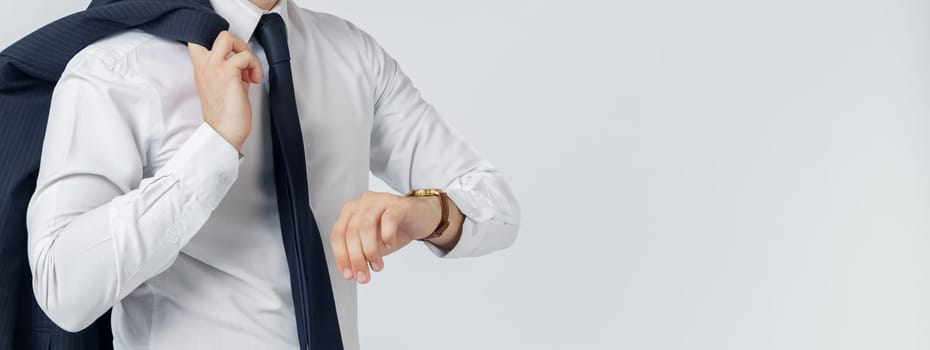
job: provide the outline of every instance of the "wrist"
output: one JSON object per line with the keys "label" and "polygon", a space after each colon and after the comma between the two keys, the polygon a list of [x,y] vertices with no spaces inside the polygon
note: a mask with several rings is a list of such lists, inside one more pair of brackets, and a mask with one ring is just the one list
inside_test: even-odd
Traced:
{"label": "wrist", "polygon": [[[444,250],[450,250],[457,244],[461,234],[461,229],[464,222],[464,216],[452,200],[440,189],[416,189],[408,193],[405,197],[419,199],[418,203],[424,210],[422,215],[417,215],[418,218],[423,218],[427,221],[425,228],[421,228],[414,232],[415,239],[428,242]],[[436,217],[437,208],[439,213]]]}
{"label": "wrist", "polygon": [[410,196],[403,198],[410,203],[416,213],[417,223],[410,228],[413,238],[418,240],[423,239],[431,235],[440,224],[442,214],[439,200],[440,196],[426,196],[416,197]]}
{"label": "wrist", "polygon": [[212,129],[231,145],[235,150],[241,154],[241,150],[248,134],[243,135],[239,132],[234,132],[227,128],[222,124],[218,125],[208,122],[206,122]]}
{"label": "wrist", "polygon": [[445,195],[440,198],[446,202],[448,212],[447,214],[445,227],[441,234],[435,237],[425,239],[423,240],[446,251],[450,250],[457,245],[460,238],[464,221],[464,215],[452,199]]}

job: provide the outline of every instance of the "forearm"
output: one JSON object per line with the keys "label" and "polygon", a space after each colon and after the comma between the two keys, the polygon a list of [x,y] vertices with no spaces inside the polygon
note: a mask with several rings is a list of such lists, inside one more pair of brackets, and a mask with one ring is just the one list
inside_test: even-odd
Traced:
{"label": "forearm", "polygon": [[[159,218],[157,213],[175,204],[167,182],[147,187],[145,192],[137,190],[116,198],[104,205],[72,217],[59,213],[50,222],[64,222],[60,228],[37,228],[38,224],[30,225],[31,242],[29,247],[34,289],[37,302],[51,319],[62,328],[71,331],[80,331],[143,282],[164,270],[177,255],[179,248],[172,246],[166,234],[170,223],[167,217]],[[51,211],[41,200],[34,210]],[[145,203],[144,198],[160,197],[157,203]],[[158,179],[163,182],[171,180]]]}
{"label": "forearm", "polygon": [[[176,185],[173,178],[148,178],[140,184],[140,188],[115,198],[111,202],[77,215],[69,215],[48,205],[52,199],[43,193],[37,197],[36,205],[31,208],[37,217],[30,222],[30,259],[37,302],[55,323],[69,331],[80,331],[141,283],[164,270],[176,256],[180,247],[173,245],[169,231],[172,207],[183,206],[181,196],[171,189]],[[52,227],[60,222],[60,227]]]}
{"label": "forearm", "polygon": [[[206,221],[235,178],[238,162],[236,152],[218,136],[202,128],[175,155],[168,163],[153,176],[142,180],[136,189],[110,198],[105,204],[91,204],[112,195],[112,184],[95,176],[85,176],[72,169],[64,168],[46,171],[56,176],[41,179],[28,209],[29,253],[37,302],[54,322],[66,330],[81,330],[142,283],[165,270],[174,260],[180,251]],[[226,147],[225,153],[217,158],[217,147]]]}

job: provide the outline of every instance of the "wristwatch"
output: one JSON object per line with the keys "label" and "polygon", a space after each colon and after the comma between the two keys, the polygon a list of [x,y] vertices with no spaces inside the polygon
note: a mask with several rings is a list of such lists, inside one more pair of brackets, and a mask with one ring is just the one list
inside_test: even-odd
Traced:
{"label": "wristwatch", "polygon": [[449,210],[447,200],[448,199],[446,194],[443,190],[434,188],[432,189],[415,189],[410,191],[406,196],[409,197],[415,197],[438,196],[440,200],[441,214],[440,222],[434,232],[425,238],[417,239],[423,241],[440,237],[449,225]]}

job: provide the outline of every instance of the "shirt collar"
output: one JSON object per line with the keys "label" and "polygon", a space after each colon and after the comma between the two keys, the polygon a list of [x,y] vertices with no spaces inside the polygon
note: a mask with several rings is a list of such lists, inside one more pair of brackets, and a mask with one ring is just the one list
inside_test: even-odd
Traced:
{"label": "shirt collar", "polygon": [[264,10],[258,7],[248,0],[210,0],[215,12],[228,21],[230,26],[229,31],[246,42],[249,42],[255,29],[263,15],[269,13],[277,13],[287,20],[287,14],[288,0],[278,0],[277,4],[270,10]]}

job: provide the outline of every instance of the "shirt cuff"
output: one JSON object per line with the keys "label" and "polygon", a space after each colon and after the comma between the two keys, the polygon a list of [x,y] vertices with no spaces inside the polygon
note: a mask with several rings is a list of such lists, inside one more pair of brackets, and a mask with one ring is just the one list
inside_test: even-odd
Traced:
{"label": "shirt cuff", "polygon": [[194,190],[195,198],[212,210],[216,208],[224,197],[238,176],[238,170],[243,158],[242,154],[208,124],[204,121],[192,134],[189,138],[159,172],[175,175],[185,188]]}
{"label": "shirt cuff", "polygon": [[489,213],[482,213],[482,207],[476,203],[476,198],[468,194],[467,190],[460,188],[446,189],[447,195],[456,205],[462,212],[464,216],[461,235],[455,246],[451,250],[446,251],[428,242],[424,242],[431,252],[437,256],[443,258],[467,257],[472,256],[479,246],[487,230],[488,225]]}

